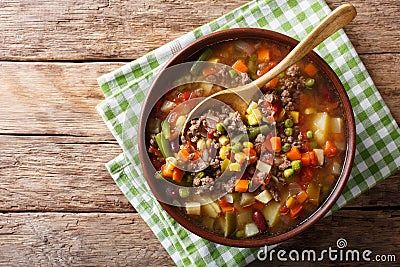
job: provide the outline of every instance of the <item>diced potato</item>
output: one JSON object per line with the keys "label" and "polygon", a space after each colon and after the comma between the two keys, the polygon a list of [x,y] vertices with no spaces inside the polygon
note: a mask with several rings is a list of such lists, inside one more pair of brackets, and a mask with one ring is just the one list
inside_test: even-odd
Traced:
{"label": "diced potato", "polygon": [[187,214],[192,215],[201,215],[201,204],[198,202],[187,202],[185,205],[186,210]]}
{"label": "diced potato", "polygon": [[257,169],[262,172],[267,173],[269,173],[271,169],[272,166],[266,163],[259,160],[257,162],[256,169]]}
{"label": "diced potato", "polygon": [[323,112],[315,114],[314,118],[314,122],[313,123],[316,131],[318,129],[322,131],[327,132],[328,130],[330,117],[326,112]]}
{"label": "diced potato", "polygon": [[167,113],[171,111],[176,105],[174,102],[167,100],[165,100],[160,109],[162,112]]}
{"label": "diced potato", "polygon": [[237,221],[238,225],[243,226],[251,222],[252,222],[252,212],[248,210],[244,210],[244,211],[238,213],[237,216]]}
{"label": "diced potato", "polygon": [[223,196],[224,200],[228,202],[229,203],[234,203],[234,197],[232,193],[229,193]]}
{"label": "diced potato", "polygon": [[314,152],[317,158],[318,162],[318,163],[321,167],[324,163],[324,153],[323,149],[313,149]]}
{"label": "diced potato", "polygon": [[203,89],[204,91],[204,95],[209,95],[211,92],[213,85],[212,83],[201,83],[201,85],[200,85]]}
{"label": "diced potato", "polygon": [[269,227],[273,227],[278,221],[278,219],[280,215],[279,211],[281,206],[281,204],[277,202],[273,201],[270,202],[270,203],[263,208],[262,213],[264,216],[266,220]]}
{"label": "diced potato", "polygon": [[203,139],[199,139],[197,142],[197,146],[198,150],[202,151],[206,149],[206,143]]}
{"label": "diced potato", "polygon": [[[203,214],[212,218],[217,218],[220,212],[217,212],[217,211],[214,206],[213,203],[209,203],[211,204],[208,204],[201,206],[201,210]],[[218,204],[217,206],[219,207]]]}
{"label": "diced potato", "polygon": [[341,167],[339,163],[335,161],[334,163],[333,161],[332,168],[332,174],[336,176],[339,176],[341,172]]}
{"label": "diced potato", "polygon": [[335,139],[334,143],[337,149],[341,151],[344,151],[346,149],[346,145],[345,141],[336,141]]}
{"label": "diced potato", "polygon": [[245,225],[245,235],[246,237],[250,237],[255,235],[259,233],[259,229],[257,227],[255,223],[250,223]]}
{"label": "diced potato", "polygon": [[273,197],[272,196],[267,190],[265,190],[263,191],[256,196],[255,197],[256,200],[262,203],[266,204],[271,201]]}
{"label": "diced potato", "polygon": [[313,138],[318,144],[322,146],[326,141],[326,133],[323,131],[318,129],[314,131]]}
{"label": "diced potato", "polygon": [[244,207],[245,206],[247,206],[253,204],[255,202],[255,198],[253,194],[251,193],[242,193],[240,203],[240,205]]}
{"label": "diced potato", "polygon": [[334,133],[343,133],[343,119],[338,117],[339,118],[331,118],[330,124],[331,122],[330,128],[331,126],[331,132]]}

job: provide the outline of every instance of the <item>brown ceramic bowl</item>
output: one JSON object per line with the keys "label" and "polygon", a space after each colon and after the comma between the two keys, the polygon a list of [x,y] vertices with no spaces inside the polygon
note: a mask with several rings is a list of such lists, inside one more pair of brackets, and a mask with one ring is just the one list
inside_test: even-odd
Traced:
{"label": "brown ceramic bowl", "polygon": [[[271,236],[261,236],[248,239],[236,239],[223,237],[201,227],[195,223],[177,207],[160,202],[165,211],[174,218],[177,222],[190,231],[201,237],[214,242],[230,246],[243,247],[258,247],[281,242],[298,234],[310,227],[327,213],[339,197],[349,177],[353,162],[355,150],[355,126],[353,113],[351,105],[345,90],[339,79],[334,72],[325,61],[314,52],[310,52],[308,56],[328,78],[337,92],[344,110],[344,115],[346,123],[347,148],[341,174],[338,179],[331,192],[325,200],[307,219],[303,220],[300,224],[288,231]],[[271,40],[290,47],[295,47],[298,41],[282,34],[268,30],[248,28],[238,28],[212,33],[194,42],[186,47],[176,55],[164,66],[163,70],[168,67],[181,63],[196,60],[201,50],[208,46],[225,41],[239,39],[262,39]],[[139,132],[138,136],[140,157],[145,177],[151,189],[156,197],[164,192],[155,186],[154,169],[146,151],[145,136],[145,128],[151,111],[159,97],[165,93],[169,88],[161,89],[159,85],[163,82],[158,76],[154,82],[145,100],[139,123]]]}

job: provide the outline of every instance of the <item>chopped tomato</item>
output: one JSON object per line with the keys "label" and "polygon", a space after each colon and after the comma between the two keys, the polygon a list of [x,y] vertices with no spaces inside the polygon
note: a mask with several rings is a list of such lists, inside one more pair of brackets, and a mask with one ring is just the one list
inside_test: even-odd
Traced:
{"label": "chopped tomato", "polygon": [[245,153],[249,160],[249,164],[252,164],[256,162],[258,158],[257,155],[256,151],[252,148],[247,148],[247,147],[243,149],[244,154]]}
{"label": "chopped tomato", "polygon": [[286,205],[287,204],[284,204],[280,207],[279,212],[282,214],[286,214],[290,211],[289,210]]}
{"label": "chopped tomato", "polygon": [[327,140],[323,148],[324,152],[324,153],[327,157],[331,157],[335,156],[337,152],[337,148],[335,144],[329,140]]}
{"label": "chopped tomato", "polygon": [[301,212],[303,210],[303,206],[301,205],[299,205],[291,209],[290,210],[290,214],[292,218],[294,218],[298,216]]}
{"label": "chopped tomato", "polygon": [[187,92],[182,92],[178,94],[178,99],[182,102],[184,102],[190,99],[191,95],[191,92],[189,91],[185,91]]}
{"label": "chopped tomato", "polygon": [[162,165],[161,169],[161,173],[163,177],[168,178],[172,178],[173,174],[173,171],[169,169],[168,169],[166,164]]}
{"label": "chopped tomato", "polygon": [[306,183],[311,181],[313,177],[313,169],[310,167],[305,166],[303,167],[302,168],[300,172],[300,176],[301,182]]}

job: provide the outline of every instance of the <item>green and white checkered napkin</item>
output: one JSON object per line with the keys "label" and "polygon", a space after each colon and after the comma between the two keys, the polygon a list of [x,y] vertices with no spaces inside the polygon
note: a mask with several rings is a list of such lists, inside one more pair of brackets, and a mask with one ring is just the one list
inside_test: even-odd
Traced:
{"label": "green and white checkered napkin", "polygon": [[[300,40],[331,11],[323,0],[284,0],[273,1],[253,1],[189,33],[98,79],[106,99],[97,106],[98,111],[125,152],[108,163],[107,167],[118,186],[152,230],[178,266],[214,266],[242,266],[254,260],[259,249],[233,248],[209,242],[189,232],[179,225],[163,210],[150,191],[142,173],[137,147],[136,134],[141,106],[152,80],[164,63],[182,48],[200,37],[217,30],[238,27],[256,27],[275,30]],[[336,211],[353,199],[397,171],[400,166],[400,131],[388,108],[382,99],[374,84],[345,33],[341,29],[314,50],[331,66],[337,74],[347,90],[355,115],[357,136],[357,147],[353,169],[346,187],[332,210]]]}

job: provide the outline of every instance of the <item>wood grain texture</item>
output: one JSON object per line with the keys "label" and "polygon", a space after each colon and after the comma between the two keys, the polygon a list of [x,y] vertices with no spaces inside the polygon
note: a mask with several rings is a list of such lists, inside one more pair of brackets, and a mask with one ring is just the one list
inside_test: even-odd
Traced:
{"label": "wood grain texture", "polygon": [[[138,266],[173,266],[174,264],[149,228],[137,214],[123,213],[83,213],[9,213],[0,215],[0,265],[15,266]],[[362,250],[369,249],[375,254],[398,254],[399,247],[396,242],[400,227],[400,212],[395,210],[377,211],[349,211],[343,210],[330,217],[324,219],[300,235],[282,244],[278,249],[284,249],[288,251],[295,249],[301,251],[305,249],[313,249],[320,251],[329,247],[336,247],[336,240],[343,237],[347,240],[349,248]],[[265,266],[271,264],[266,262],[254,262],[249,266]],[[349,224],[357,225],[350,233],[348,228]],[[283,265],[277,259],[274,264]],[[319,235],[324,238],[314,238]]]}
{"label": "wood grain texture", "polygon": [[[3,0],[0,4],[0,26],[2,33],[0,40],[0,60],[71,60],[134,59],[178,37],[187,32],[224,14],[228,11],[247,3],[247,0],[238,0],[228,1],[216,0],[212,1],[154,0],[125,1],[97,0],[93,1],[77,0],[73,1],[63,0],[18,1],[10,0]],[[377,53],[386,52],[396,53],[400,52],[400,46],[398,21],[400,21],[400,7],[396,1],[352,0],[358,11],[358,16],[353,23],[346,27],[346,31],[360,53]],[[335,1],[331,0],[327,3],[333,8],[346,1]]]}

